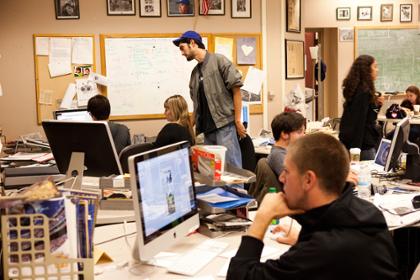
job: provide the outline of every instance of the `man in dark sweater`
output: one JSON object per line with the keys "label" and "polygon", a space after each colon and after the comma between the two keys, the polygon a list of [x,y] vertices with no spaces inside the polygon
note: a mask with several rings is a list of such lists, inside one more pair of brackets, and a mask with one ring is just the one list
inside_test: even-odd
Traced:
{"label": "man in dark sweater", "polygon": [[[321,133],[304,136],[289,146],[285,161],[285,167],[279,179],[284,183],[284,193],[269,193],[265,197],[246,236],[244,236],[236,256],[232,258],[228,272],[227,279],[376,279],[398,279],[396,253],[383,216],[371,203],[353,196],[352,191],[345,183],[349,168],[349,158],[345,147],[334,137]],[[281,218],[292,214],[302,227],[296,244],[278,259],[261,263],[260,258],[264,245],[262,241],[268,226],[274,217]]]}

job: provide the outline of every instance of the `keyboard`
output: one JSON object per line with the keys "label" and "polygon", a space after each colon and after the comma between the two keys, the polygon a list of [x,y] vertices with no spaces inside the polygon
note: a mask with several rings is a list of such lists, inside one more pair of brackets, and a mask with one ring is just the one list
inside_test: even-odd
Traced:
{"label": "keyboard", "polygon": [[182,255],[175,261],[168,266],[167,268],[169,272],[191,276],[195,275],[197,273],[208,264],[222,252],[227,248],[228,244],[226,243],[211,240],[207,240],[193,249]]}

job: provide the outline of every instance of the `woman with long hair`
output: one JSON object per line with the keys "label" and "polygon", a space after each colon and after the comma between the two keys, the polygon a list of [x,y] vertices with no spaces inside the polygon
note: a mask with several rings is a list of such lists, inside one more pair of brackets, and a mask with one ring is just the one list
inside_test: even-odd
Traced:
{"label": "woman with long hair", "polygon": [[412,111],[414,111],[414,105],[420,105],[420,91],[418,87],[413,85],[410,85],[406,90],[406,99],[401,103],[401,107],[407,108]]}
{"label": "woman with long hair", "polygon": [[380,139],[380,134],[377,128],[376,120],[378,111],[384,100],[383,96],[376,96],[376,92],[374,82],[376,80],[378,72],[377,64],[374,58],[369,55],[361,55],[354,61],[350,70],[342,85],[343,89],[343,94],[345,101],[343,107],[344,109],[340,124],[339,140],[345,145],[347,149],[354,148],[361,148],[361,160],[373,160],[376,152],[376,147]]}
{"label": "woman with long hair", "polygon": [[170,122],[165,125],[159,133],[156,140],[155,145],[159,147],[186,140],[193,146],[195,142],[194,137],[194,133],[192,125],[188,111],[188,106],[186,100],[180,95],[173,95],[165,100],[164,105],[166,119]]}

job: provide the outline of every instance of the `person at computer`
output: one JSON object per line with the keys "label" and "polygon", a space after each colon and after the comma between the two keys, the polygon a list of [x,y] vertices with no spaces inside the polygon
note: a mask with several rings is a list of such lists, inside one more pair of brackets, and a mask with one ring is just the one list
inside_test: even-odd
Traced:
{"label": "person at computer", "polygon": [[196,59],[198,63],[192,71],[190,81],[190,93],[193,103],[193,125],[196,125],[196,134],[204,133],[204,143],[208,145],[223,145],[227,148],[226,155],[226,162],[235,167],[242,168],[242,163],[240,147],[237,135],[241,138],[246,137],[246,130],[241,121],[241,116],[242,100],[240,88],[243,84],[241,80],[241,74],[227,58],[220,54],[215,54],[207,52],[201,36],[196,31],[186,31],[180,37],[173,41],[188,61]]}
{"label": "person at computer", "polygon": [[182,141],[188,141],[191,145],[195,145],[194,133],[191,122],[188,110],[188,106],[186,100],[180,95],[173,95],[165,100],[164,105],[164,113],[166,118],[169,123],[164,126],[159,133],[154,144],[156,147],[160,147],[175,143]]}
{"label": "person at computer", "polygon": [[[87,105],[87,110],[95,121],[108,121],[110,115],[111,109],[109,101],[107,97],[98,94],[90,98]],[[129,131],[128,127],[122,124],[117,123],[113,122],[108,122],[108,126],[109,126],[117,153],[118,154],[127,146],[131,145],[130,131]]]}
{"label": "person at computer", "polygon": [[[322,133],[317,133],[304,136],[289,145],[285,161],[285,167],[279,179],[284,185],[284,192],[266,194],[246,235],[242,237],[240,246],[236,254],[231,260],[227,275],[228,280],[257,279],[398,279],[397,257],[395,248],[382,213],[371,203],[354,196],[351,189],[345,182],[349,169],[349,156],[344,146],[332,136]],[[302,226],[297,243],[278,259],[259,262],[264,245],[263,239],[268,227],[273,219],[292,215]]]}
{"label": "person at computer", "polygon": [[377,116],[380,106],[383,104],[384,96],[377,96],[374,83],[378,74],[378,68],[377,63],[373,57],[369,55],[360,55],[353,63],[349,72],[342,85],[343,89],[343,95],[345,100],[340,125],[339,139],[345,145],[347,149],[356,148],[361,148],[360,160],[373,160],[375,156],[377,146],[380,139],[380,130],[377,126]]}
{"label": "person at computer", "polygon": [[414,110],[414,105],[420,105],[420,92],[419,88],[413,85],[412,85],[408,87],[405,92],[406,94],[406,98],[402,101],[401,106],[402,107],[409,110],[409,112],[413,112]]}

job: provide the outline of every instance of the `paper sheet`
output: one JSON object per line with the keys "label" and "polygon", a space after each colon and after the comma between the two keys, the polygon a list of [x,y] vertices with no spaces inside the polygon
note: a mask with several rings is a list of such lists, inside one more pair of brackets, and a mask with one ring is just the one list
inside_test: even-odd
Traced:
{"label": "paper sheet", "polygon": [[97,73],[91,72],[88,78],[89,80],[93,81],[98,84],[105,86],[108,86],[108,80],[106,76],[101,75]]}
{"label": "paper sheet", "polygon": [[35,41],[36,49],[36,55],[45,55],[45,56],[49,54],[49,37],[36,37]]}
{"label": "paper sheet", "polygon": [[231,61],[233,61],[233,49],[234,39],[232,38],[215,37],[215,53],[217,53],[221,54],[225,56]]}
{"label": "paper sheet", "polygon": [[244,83],[244,84],[241,89],[259,95],[260,93],[264,78],[264,71],[261,70],[254,67],[249,67],[249,69],[245,78]]}
{"label": "paper sheet", "polygon": [[48,64],[51,77],[54,77],[71,73],[72,72],[71,65],[71,38],[52,38],[48,41],[50,42],[49,47],[49,64]]}
{"label": "paper sheet", "polygon": [[73,108],[72,107],[72,103],[73,99],[76,94],[76,87],[75,83],[70,83],[67,88],[64,96],[61,103],[60,108],[67,109]]}
{"label": "paper sheet", "polygon": [[38,103],[41,104],[47,105],[51,105],[53,104],[52,100],[53,92],[52,90],[41,90]]}
{"label": "paper sheet", "polygon": [[72,40],[72,63],[75,64],[93,64],[93,39],[90,37],[73,37]]}
{"label": "paper sheet", "polygon": [[97,88],[96,83],[92,82],[87,79],[77,79],[76,82],[76,90],[78,106],[80,107],[83,106],[87,106],[88,101],[89,99],[97,94]]}

